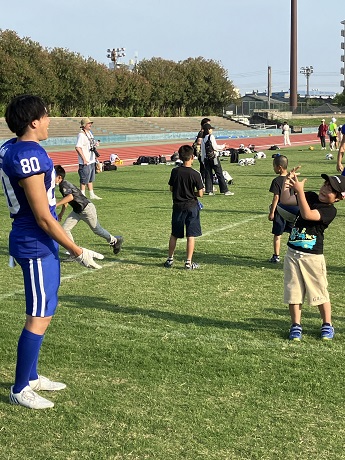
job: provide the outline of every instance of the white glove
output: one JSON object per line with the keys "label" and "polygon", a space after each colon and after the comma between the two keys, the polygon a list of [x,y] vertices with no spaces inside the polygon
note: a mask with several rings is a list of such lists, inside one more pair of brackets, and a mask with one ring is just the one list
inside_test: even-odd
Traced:
{"label": "white glove", "polygon": [[101,254],[85,248],[81,248],[83,252],[80,256],[76,257],[75,260],[82,265],[88,268],[102,269],[102,266],[98,264],[93,260],[94,258],[99,259],[104,259],[104,256]]}

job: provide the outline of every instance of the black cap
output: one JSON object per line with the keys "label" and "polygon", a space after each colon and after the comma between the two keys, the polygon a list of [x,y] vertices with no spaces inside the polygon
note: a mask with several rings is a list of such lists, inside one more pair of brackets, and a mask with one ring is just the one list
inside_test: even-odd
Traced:
{"label": "black cap", "polygon": [[216,129],[212,126],[210,125],[212,124],[207,123],[203,125],[203,129],[205,130]]}
{"label": "black cap", "polygon": [[339,175],[329,176],[326,174],[321,174],[321,177],[330,183],[331,187],[336,191],[340,193],[344,193],[345,191],[345,176]]}

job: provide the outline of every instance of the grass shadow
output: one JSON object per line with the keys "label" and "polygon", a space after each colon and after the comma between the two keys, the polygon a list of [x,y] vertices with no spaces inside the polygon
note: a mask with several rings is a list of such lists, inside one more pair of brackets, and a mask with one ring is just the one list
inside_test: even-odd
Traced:
{"label": "grass shadow", "polygon": [[63,295],[59,297],[65,308],[78,308],[83,309],[87,308],[100,309],[117,314],[130,315],[140,317],[146,317],[169,322],[173,322],[185,325],[192,325],[204,328],[216,328],[236,331],[240,330],[249,332],[268,331],[281,338],[287,338],[288,321],[284,319],[256,318],[249,318],[245,320],[231,321],[187,314],[183,314],[151,308],[150,309],[144,308],[125,306],[117,304],[109,305],[109,299],[98,297],[93,297],[65,296]]}

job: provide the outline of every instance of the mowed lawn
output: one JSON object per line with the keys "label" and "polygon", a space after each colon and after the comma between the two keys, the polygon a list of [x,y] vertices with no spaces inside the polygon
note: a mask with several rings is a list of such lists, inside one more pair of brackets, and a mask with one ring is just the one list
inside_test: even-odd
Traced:
{"label": "mowed lawn", "polygon": [[[345,203],[338,203],[338,216],[326,232],[325,250],[336,335],[333,343],[322,343],[319,338],[321,322],[316,308],[305,306],[303,313],[304,338],[301,344],[288,343],[289,317],[287,307],[282,303],[283,267],[267,263],[272,254],[271,224],[267,216],[272,196],[268,191],[273,175],[271,151],[266,151],[267,159],[256,160],[256,165],[241,167],[222,160],[222,166],[234,177],[233,196],[204,196],[201,217],[203,236],[197,239],[194,260],[202,265],[200,270],[184,271],[185,240],[179,242],[173,269],[163,268],[170,233],[171,197],[167,184],[172,166],[160,165],[120,167],[117,172],[105,172],[96,176],[95,190],[104,200],[95,202],[101,224],[111,232],[125,236],[123,251],[115,257],[105,241],[97,237],[82,222],[74,229],[74,236],[79,245],[104,253],[103,269],[90,271],[75,263],[63,262],[59,307],[43,342],[39,370],[43,375],[67,383],[67,389],[48,396],[56,404],[52,410],[34,411],[8,404],[9,388],[13,381],[17,340],[26,318],[20,268],[8,268],[7,241],[10,223],[2,191],[0,195],[0,316],[1,371],[0,388],[0,456],[1,460],[154,459],[164,460],[311,459],[345,459],[344,352],[345,347],[344,250]],[[307,147],[284,149],[292,166],[302,165],[301,176],[308,178],[307,190],[318,190],[322,183],[320,173],[335,174],[335,161],[326,161],[317,144],[312,152]],[[67,179],[78,184],[77,173],[68,173]],[[286,251],[286,234],[282,238],[282,256]]]}

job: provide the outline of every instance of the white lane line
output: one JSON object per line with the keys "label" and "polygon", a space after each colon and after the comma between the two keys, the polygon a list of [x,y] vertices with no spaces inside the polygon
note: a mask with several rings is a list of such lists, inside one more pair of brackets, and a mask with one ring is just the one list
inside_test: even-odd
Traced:
{"label": "white lane line", "polygon": [[[205,233],[199,238],[207,237],[214,234],[228,230],[247,223],[259,218],[261,218],[263,214],[260,214],[255,216],[247,218],[238,222],[235,222],[226,226],[217,228],[217,229]],[[89,269],[85,270],[83,269],[77,273],[61,277],[61,283],[66,280],[76,279],[88,273],[93,272],[93,269]],[[18,294],[24,294],[24,290],[23,288],[4,294],[0,295],[0,300],[10,298]],[[117,261],[110,262],[103,265],[102,264],[102,268],[110,267],[119,262],[119,260],[115,260]],[[163,249],[167,247],[167,243],[163,246],[157,247],[157,249]],[[180,241],[185,241],[185,239],[181,239]],[[125,262],[125,260],[121,260],[121,262]]]}

